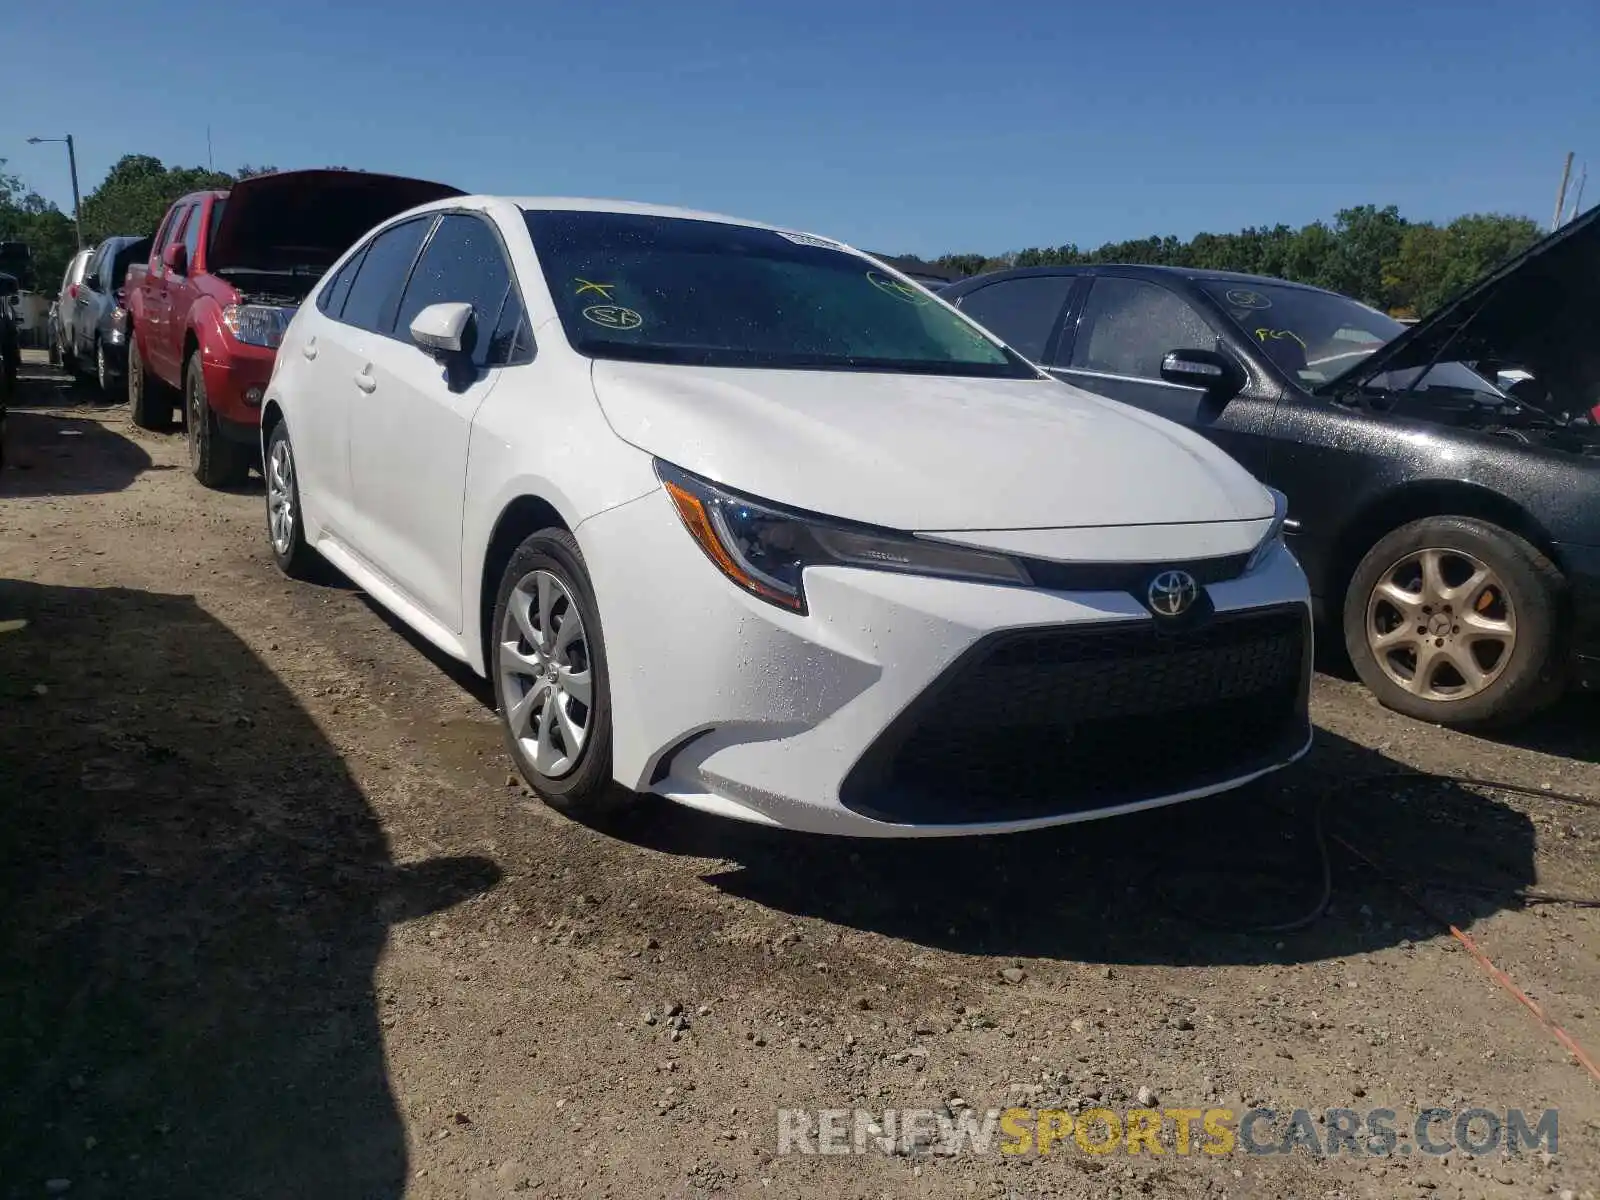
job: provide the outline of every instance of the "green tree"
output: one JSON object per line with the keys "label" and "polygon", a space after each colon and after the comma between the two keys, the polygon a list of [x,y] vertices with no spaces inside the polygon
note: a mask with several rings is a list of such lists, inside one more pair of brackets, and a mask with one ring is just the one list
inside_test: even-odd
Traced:
{"label": "green tree", "polygon": [[1334,245],[1315,283],[1383,308],[1391,307],[1391,299],[1384,285],[1384,265],[1397,255],[1408,224],[1393,204],[1380,210],[1371,204],[1341,210],[1336,214]]}
{"label": "green tree", "polygon": [[1394,257],[1385,265],[1385,283],[1396,308],[1416,313],[1431,311],[1509,258],[1523,251],[1541,237],[1538,225],[1528,218],[1497,214],[1471,214],[1457,218],[1447,226],[1413,225],[1407,229]]}
{"label": "green tree", "polygon": [[5,160],[0,159],[0,241],[19,241],[28,245],[32,254],[33,279],[20,281],[26,286],[45,291],[52,290],[64,273],[66,265],[76,249],[76,234],[71,220],[51,203],[34,192],[26,191],[19,178],[4,171]]}
{"label": "green tree", "polygon": [[155,232],[163,216],[174,200],[189,192],[214,188],[225,188],[235,181],[229,174],[199,168],[167,167],[157,158],[147,155],[125,155],[112,167],[103,181],[83,199],[82,207],[86,241],[97,241],[109,236],[125,234],[149,235]]}
{"label": "green tree", "polygon": [[945,255],[934,261],[970,274],[1007,267],[1112,262],[1181,266],[1204,270],[1228,270],[1314,284],[1405,315],[1426,313],[1538,239],[1540,228],[1528,218],[1495,214],[1467,214],[1444,226],[1406,221],[1395,206],[1362,205],[1338,211],[1332,225],[1318,220],[1298,229],[1282,223],[1269,227],[1249,227],[1232,234],[1199,233],[1187,241],[1169,235],[1107,243],[1087,252],[1070,243],[1052,248],[1033,247],[996,258],[974,253]]}

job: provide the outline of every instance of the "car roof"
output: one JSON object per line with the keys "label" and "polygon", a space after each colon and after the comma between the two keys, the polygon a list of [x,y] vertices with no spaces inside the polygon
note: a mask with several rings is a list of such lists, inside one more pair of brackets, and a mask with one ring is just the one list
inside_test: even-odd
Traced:
{"label": "car roof", "polygon": [[976,283],[1033,276],[1080,275],[1110,272],[1127,277],[1159,279],[1181,279],[1197,283],[1213,282],[1269,285],[1311,291],[1323,291],[1314,286],[1273,277],[1217,270],[1146,264],[1096,263],[1004,269],[962,279],[948,290],[970,291]]}
{"label": "car roof", "polygon": [[[462,207],[481,207],[493,204],[508,204],[528,211],[556,211],[595,212],[650,216],[714,222],[752,228],[799,234],[807,231],[718,213],[665,205],[616,199],[560,196],[521,196],[490,194],[475,194],[448,198],[422,205],[411,211],[415,212]],[[806,233],[829,243],[854,249],[841,239]]]}

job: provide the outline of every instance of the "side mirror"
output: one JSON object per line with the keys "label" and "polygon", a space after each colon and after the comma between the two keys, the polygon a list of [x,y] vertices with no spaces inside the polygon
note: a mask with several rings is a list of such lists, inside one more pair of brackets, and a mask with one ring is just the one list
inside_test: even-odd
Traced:
{"label": "side mirror", "polygon": [[1245,383],[1240,366],[1230,357],[1215,350],[1181,349],[1168,352],[1163,358],[1160,370],[1161,378],[1167,382],[1203,389],[1209,398],[1220,402],[1229,399],[1241,390]]}
{"label": "side mirror", "polygon": [[449,302],[430,305],[418,312],[411,322],[409,328],[412,339],[420,348],[439,358],[462,354],[468,326],[473,317],[473,305],[463,302]]}
{"label": "side mirror", "polygon": [[181,242],[167,246],[162,252],[162,261],[167,270],[178,275],[187,275],[189,265],[186,248]]}

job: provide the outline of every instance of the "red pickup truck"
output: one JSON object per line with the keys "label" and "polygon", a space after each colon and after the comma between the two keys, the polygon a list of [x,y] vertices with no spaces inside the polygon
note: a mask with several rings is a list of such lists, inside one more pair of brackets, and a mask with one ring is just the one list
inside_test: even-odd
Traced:
{"label": "red pickup truck", "polygon": [[131,420],[147,429],[168,429],[180,394],[193,472],[208,487],[242,483],[258,453],[260,405],[283,333],[298,306],[336,259],[372,226],[415,205],[462,194],[458,189],[425,181],[358,171],[326,169],[272,173],[243,180],[227,191],[198,192],[179,199],[170,208],[153,240],[148,264],[130,267],[125,287],[130,330],[127,375]]}

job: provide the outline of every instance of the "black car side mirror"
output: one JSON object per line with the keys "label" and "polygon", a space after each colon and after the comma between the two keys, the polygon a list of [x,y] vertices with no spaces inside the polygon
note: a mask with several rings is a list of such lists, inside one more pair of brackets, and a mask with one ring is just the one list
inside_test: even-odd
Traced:
{"label": "black car side mirror", "polygon": [[1238,393],[1244,386],[1243,372],[1233,358],[1217,351],[1196,349],[1180,349],[1168,352],[1163,358],[1160,369],[1161,378],[1166,382],[1203,389],[1210,400],[1223,403]]}

